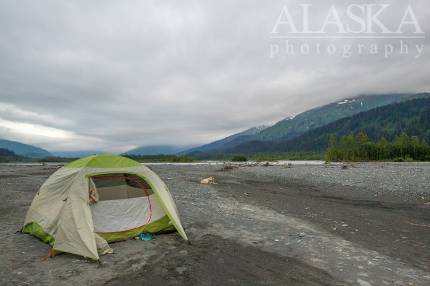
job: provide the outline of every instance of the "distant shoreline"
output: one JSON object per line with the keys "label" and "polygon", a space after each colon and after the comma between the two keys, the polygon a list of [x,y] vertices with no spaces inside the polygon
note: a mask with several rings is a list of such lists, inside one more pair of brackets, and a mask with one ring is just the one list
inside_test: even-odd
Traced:
{"label": "distant shoreline", "polygon": [[[242,162],[220,161],[211,161],[189,162],[142,162],[141,164],[150,166],[167,165],[186,166],[205,165],[222,165],[226,164],[230,165],[243,167],[262,166],[306,166],[339,165],[346,165],[365,164],[369,163],[376,164],[390,164],[394,165],[413,164],[425,164],[430,162],[426,161],[411,161],[405,162],[383,161],[355,161],[333,162],[328,162],[320,160],[281,160],[277,161],[252,161]],[[45,166],[62,166],[69,162],[6,162],[4,163],[0,163],[0,165],[5,166]]]}

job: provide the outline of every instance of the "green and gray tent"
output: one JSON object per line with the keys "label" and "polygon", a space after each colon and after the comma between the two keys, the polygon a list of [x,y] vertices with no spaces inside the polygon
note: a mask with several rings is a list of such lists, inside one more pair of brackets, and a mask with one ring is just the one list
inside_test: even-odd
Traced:
{"label": "green and gray tent", "polygon": [[23,232],[31,234],[50,244],[54,252],[66,252],[98,260],[100,254],[113,252],[107,243],[134,237],[142,233],[158,233],[176,230],[184,239],[188,240],[180,221],[179,215],[173,199],[165,183],[151,170],[145,166],[131,159],[119,156],[105,154],[86,157],[72,162],[59,169],[46,180],[35,196],[26,217]]}

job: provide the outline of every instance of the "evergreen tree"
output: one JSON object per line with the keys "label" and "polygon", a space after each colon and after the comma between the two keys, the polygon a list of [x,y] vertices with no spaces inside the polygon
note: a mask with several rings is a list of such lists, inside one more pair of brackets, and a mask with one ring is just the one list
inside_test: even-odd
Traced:
{"label": "evergreen tree", "polygon": [[355,135],[353,133],[341,137],[339,143],[335,134],[330,135],[328,146],[326,153],[326,159],[329,161],[340,161],[369,160],[405,160],[430,161],[430,147],[425,140],[421,140],[418,136],[409,137],[405,132],[391,142],[390,142],[384,137],[380,137],[376,143],[369,140],[368,135],[364,132],[360,132]]}
{"label": "evergreen tree", "polygon": [[408,146],[409,148],[410,139],[408,135],[404,133],[403,133],[398,137],[396,138],[394,143],[396,150],[397,148],[397,153],[401,158],[405,158],[405,156],[407,152]]}
{"label": "evergreen tree", "polygon": [[385,137],[381,137],[378,142],[376,147],[377,147],[378,152],[377,150],[378,155],[376,159],[376,160],[380,160],[387,159],[389,156],[389,152],[390,144],[386,138]]}
{"label": "evergreen tree", "polygon": [[420,140],[419,140],[418,136],[412,136],[410,139],[411,146],[412,152],[412,156],[410,156],[414,159],[418,159],[420,157],[419,155],[421,144]]}
{"label": "evergreen tree", "polygon": [[331,134],[329,137],[328,150],[327,148],[326,156],[326,160],[331,161],[335,161],[339,160],[338,153],[338,149],[337,138],[335,134]]}

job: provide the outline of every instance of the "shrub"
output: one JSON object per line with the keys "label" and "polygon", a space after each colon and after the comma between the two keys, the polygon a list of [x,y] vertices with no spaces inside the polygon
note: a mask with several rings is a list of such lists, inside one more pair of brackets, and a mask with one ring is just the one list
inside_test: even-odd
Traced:
{"label": "shrub", "polygon": [[187,163],[192,162],[195,160],[191,157],[187,156],[174,156],[172,160],[174,162],[183,163]]}
{"label": "shrub", "polygon": [[244,156],[239,155],[235,156],[230,160],[233,162],[246,162],[247,160],[248,159]]}

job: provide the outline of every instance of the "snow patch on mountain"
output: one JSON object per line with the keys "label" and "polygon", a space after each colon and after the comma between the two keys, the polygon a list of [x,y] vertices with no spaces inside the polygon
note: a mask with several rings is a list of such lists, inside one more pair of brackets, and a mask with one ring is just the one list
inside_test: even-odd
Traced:
{"label": "snow patch on mountain", "polygon": [[337,103],[339,105],[346,104],[347,103],[351,103],[356,101],[356,99],[346,99],[344,100],[343,100]]}

